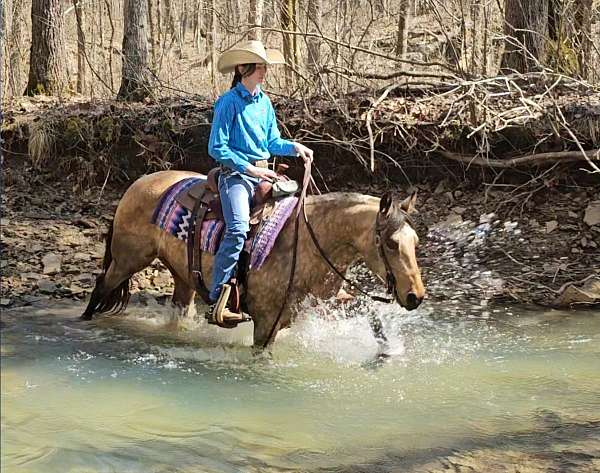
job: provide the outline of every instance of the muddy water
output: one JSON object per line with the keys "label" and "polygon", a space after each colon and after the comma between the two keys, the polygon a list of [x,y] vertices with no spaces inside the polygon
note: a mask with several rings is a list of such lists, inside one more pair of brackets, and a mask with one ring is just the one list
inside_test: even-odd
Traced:
{"label": "muddy water", "polygon": [[456,471],[498,471],[527,465],[531,471],[547,471],[557,466],[564,471],[600,471],[600,314],[589,312],[535,312],[514,308],[488,309],[482,317],[476,311],[464,317],[429,303],[413,313],[381,305],[375,308],[384,318],[393,356],[381,366],[371,362],[379,349],[362,314],[347,320],[341,310],[322,303],[305,307],[302,318],[292,329],[280,332],[271,359],[251,356],[251,325],[228,332],[191,321],[178,328],[169,327],[165,308],[129,310],[127,316],[106,317],[87,323],[75,320],[82,307],[62,305],[16,309],[2,313],[2,472],[96,472],[441,471],[451,466]]}

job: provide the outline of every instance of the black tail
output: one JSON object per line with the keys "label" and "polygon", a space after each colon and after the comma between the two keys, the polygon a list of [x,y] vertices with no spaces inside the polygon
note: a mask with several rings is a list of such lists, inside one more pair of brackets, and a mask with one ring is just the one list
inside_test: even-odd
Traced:
{"label": "black tail", "polygon": [[95,287],[91,295],[88,305],[80,318],[83,320],[91,320],[94,313],[117,313],[125,309],[128,303],[130,296],[129,288],[130,284],[129,278],[119,284],[116,288],[107,291],[105,284],[105,275],[113,259],[112,258],[111,246],[113,234],[113,221],[111,221],[108,232],[105,238],[105,252],[103,260],[103,273],[97,278]]}

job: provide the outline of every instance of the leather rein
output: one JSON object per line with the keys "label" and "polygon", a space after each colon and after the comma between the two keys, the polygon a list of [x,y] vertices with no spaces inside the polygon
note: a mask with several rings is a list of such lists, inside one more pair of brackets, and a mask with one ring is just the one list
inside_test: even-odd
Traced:
{"label": "leather rein", "polygon": [[[283,303],[269,334],[263,345],[263,349],[267,347],[287,305],[290,293],[292,289],[294,280],[299,236],[299,231],[300,213],[302,213],[304,221],[306,225],[312,241],[320,255],[338,277],[364,295],[377,302],[391,303],[395,301],[401,303],[396,288],[396,280],[382,243],[382,233],[386,226],[380,222],[382,219],[380,210],[377,214],[375,226],[375,242],[378,252],[384,263],[386,271],[386,276],[387,292],[393,296],[392,298],[384,297],[370,294],[345,277],[335,266],[331,261],[319,243],[314,231],[307,217],[305,205],[305,199],[309,185],[318,191],[311,175],[311,163],[305,163],[305,168],[302,191],[297,206],[295,218],[293,252],[288,285]],[[406,212],[402,211],[404,219],[409,225],[413,226],[411,220]]]}

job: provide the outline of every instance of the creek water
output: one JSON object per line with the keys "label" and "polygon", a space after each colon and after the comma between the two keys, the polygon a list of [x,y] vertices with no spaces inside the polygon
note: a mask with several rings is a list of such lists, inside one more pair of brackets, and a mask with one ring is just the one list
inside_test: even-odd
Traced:
{"label": "creek water", "polygon": [[1,459],[3,472],[98,472],[433,471],[431,464],[462,452],[504,450],[539,455],[570,446],[587,458],[600,459],[600,314],[592,312],[531,311],[524,308],[491,308],[462,317],[433,301],[410,313],[396,306],[377,305],[373,309],[383,316],[392,356],[382,365],[371,362],[379,351],[364,312],[347,319],[340,306],[314,301],[306,304],[296,325],[278,335],[271,357],[254,357],[251,350],[251,323],[230,331],[207,326],[203,321],[191,321],[176,328],[169,326],[165,307],[130,308],[125,316],[105,316],[88,323],[76,320],[83,306],[62,304],[6,310],[2,315],[2,432]]}

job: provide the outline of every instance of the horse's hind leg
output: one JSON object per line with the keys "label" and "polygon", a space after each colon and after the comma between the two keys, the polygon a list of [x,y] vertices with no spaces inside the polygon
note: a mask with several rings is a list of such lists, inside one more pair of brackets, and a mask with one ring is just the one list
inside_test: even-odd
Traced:
{"label": "horse's hind leg", "polygon": [[[94,313],[113,312],[118,312],[125,308],[129,300],[130,295],[129,290],[130,279],[132,275],[148,266],[153,260],[155,256],[140,256],[136,258],[131,255],[127,258],[112,259],[106,273],[98,277],[87,307],[80,318],[83,320],[91,320]],[[124,265],[122,261],[128,261]]]}
{"label": "horse's hind leg", "polygon": [[174,290],[172,298],[173,304],[180,309],[179,315],[183,317],[188,316],[193,309],[194,303],[195,290],[191,287],[187,281],[176,275],[174,271],[171,271],[174,281]]}

